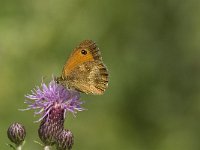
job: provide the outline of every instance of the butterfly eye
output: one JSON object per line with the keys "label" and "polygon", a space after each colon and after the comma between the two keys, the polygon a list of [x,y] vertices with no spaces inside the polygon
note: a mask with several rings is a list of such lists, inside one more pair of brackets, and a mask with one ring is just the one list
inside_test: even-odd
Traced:
{"label": "butterfly eye", "polygon": [[81,54],[86,55],[87,53],[87,51],[85,50],[81,50]]}

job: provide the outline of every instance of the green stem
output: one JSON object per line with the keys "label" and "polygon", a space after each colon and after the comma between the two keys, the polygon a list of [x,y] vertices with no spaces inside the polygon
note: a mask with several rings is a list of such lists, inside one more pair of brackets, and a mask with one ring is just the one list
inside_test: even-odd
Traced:
{"label": "green stem", "polygon": [[22,150],[22,145],[21,145],[17,147],[16,150]]}
{"label": "green stem", "polygon": [[44,149],[45,150],[50,150],[50,147],[49,146],[45,146]]}

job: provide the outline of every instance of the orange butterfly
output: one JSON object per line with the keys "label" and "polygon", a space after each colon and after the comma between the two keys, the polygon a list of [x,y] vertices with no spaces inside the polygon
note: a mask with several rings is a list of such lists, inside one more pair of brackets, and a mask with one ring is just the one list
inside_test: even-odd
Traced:
{"label": "orange butterfly", "polygon": [[67,87],[68,88],[77,90],[83,92],[87,94],[95,94],[99,95],[104,93],[105,90],[108,86],[108,71],[105,65],[103,64],[101,54],[100,56],[100,51],[96,44],[91,40],[84,40],[74,49],[71,55],[64,65],[61,77],[59,77],[55,80],[59,83]]}

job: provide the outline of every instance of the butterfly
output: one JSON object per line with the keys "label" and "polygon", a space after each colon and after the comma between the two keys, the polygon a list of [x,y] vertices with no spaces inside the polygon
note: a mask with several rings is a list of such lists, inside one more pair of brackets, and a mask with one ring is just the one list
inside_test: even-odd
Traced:
{"label": "butterfly", "polygon": [[99,48],[97,47],[96,43],[91,40],[84,40],[74,49],[69,58],[66,62],[63,68],[61,77],[56,78],[57,83],[58,83],[65,86],[69,89],[74,89],[81,92],[88,94],[100,95],[104,93],[104,92],[108,86],[108,75],[109,77],[108,71],[102,60],[102,59]]}

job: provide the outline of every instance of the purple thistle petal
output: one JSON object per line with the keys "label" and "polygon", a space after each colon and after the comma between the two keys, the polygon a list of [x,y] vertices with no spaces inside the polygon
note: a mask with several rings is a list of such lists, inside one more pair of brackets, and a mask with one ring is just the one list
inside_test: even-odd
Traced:
{"label": "purple thistle petal", "polygon": [[49,84],[49,85],[44,84],[46,83],[41,83],[41,87],[37,86],[32,90],[31,89],[31,94],[25,95],[26,100],[25,101],[24,103],[28,105],[26,109],[23,110],[28,110],[32,109],[34,110],[34,114],[37,115],[43,113],[42,117],[37,121],[40,121],[45,117],[49,115],[49,113],[53,106],[57,105],[58,104],[64,109],[65,115],[67,111],[72,113],[73,115],[77,113],[77,111],[82,111],[85,109],[81,108],[81,104],[83,104],[84,103],[80,101],[80,94],[79,92],[68,89],[65,87],[56,83],[53,79]]}

